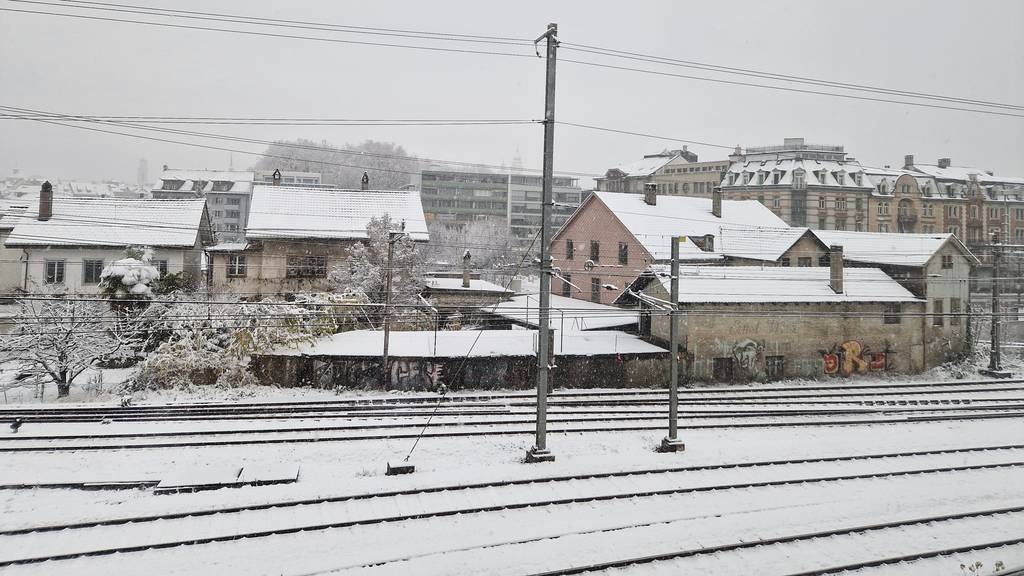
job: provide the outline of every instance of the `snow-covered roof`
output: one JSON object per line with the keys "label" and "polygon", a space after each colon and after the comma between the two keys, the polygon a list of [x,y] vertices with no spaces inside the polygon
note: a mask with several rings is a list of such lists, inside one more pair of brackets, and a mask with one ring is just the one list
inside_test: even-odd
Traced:
{"label": "snow-covered roof", "polygon": [[[160,179],[151,191],[156,192],[193,192],[199,195],[214,191],[249,194],[256,174],[252,171],[168,169],[161,173]],[[229,189],[214,190],[214,182],[231,182]],[[181,181],[181,185],[175,188],[164,188],[164,181]]]}
{"label": "snow-covered roof", "polygon": [[953,242],[975,265],[978,259],[951,233],[929,234],[888,233],[814,230],[813,232],[826,246],[839,245],[843,247],[844,259],[873,264],[911,266],[923,266],[948,242]]}
{"label": "snow-covered roof", "polygon": [[810,230],[807,228],[792,227],[776,228],[759,228],[755,229],[727,227],[723,226],[715,249],[727,256],[767,261],[776,261]]}
{"label": "snow-covered roof", "polygon": [[614,166],[609,170],[616,170],[628,176],[649,176],[679,156],[663,156],[659,155],[646,158],[641,160]]}
{"label": "snow-covered roof", "polygon": [[5,243],[8,247],[41,245],[94,246],[119,246],[190,247],[195,245],[200,236],[205,208],[205,199],[168,200],[103,198],[60,198],[54,198],[52,219],[42,221],[32,218],[23,219],[17,223]]}
{"label": "snow-covered roof", "polygon": [[993,175],[982,169],[973,167],[957,166],[950,166],[943,168],[937,165],[919,164],[915,163],[913,167],[916,171],[941,180],[955,180],[965,182],[970,180],[974,175],[980,183],[997,183],[1024,184],[1024,178]]}
{"label": "snow-covered roof", "polygon": [[210,252],[234,252],[243,251],[249,248],[249,243],[244,241],[240,242],[222,242],[212,246],[207,247],[206,250]]}
{"label": "snow-covered roof", "polygon": [[250,239],[281,238],[362,239],[367,238],[366,227],[371,218],[388,214],[394,223],[405,221],[405,232],[415,241],[425,241],[429,239],[419,191],[358,190],[256,185],[253,190],[246,235]]}
{"label": "snow-covered roof", "polygon": [[[787,186],[793,185],[792,172],[799,168],[804,170],[805,184],[809,186],[825,186],[847,188],[869,188],[871,184],[863,179],[858,183],[854,175],[864,173],[864,168],[856,161],[843,162],[824,160],[796,159],[770,159],[764,160],[737,161],[730,164],[724,185],[729,187],[774,185]],[[758,173],[764,174],[764,182],[758,182]],[[777,173],[780,181],[774,181]],[[843,175],[840,183],[839,174]]]}
{"label": "snow-covered roof", "polygon": [[[824,302],[911,302],[920,301],[904,287],[877,268],[844,268],[843,294],[836,294],[830,287],[830,267],[762,267],[758,266],[712,267],[685,266],[680,268],[680,289],[679,302],[689,304],[712,303],[801,303]],[[665,291],[669,291],[670,277],[659,277]]]}
{"label": "snow-covered roof", "polygon": [[[530,330],[468,330],[464,331],[390,331],[389,354],[395,358],[458,358],[467,357],[535,356],[537,347],[537,332]],[[648,343],[636,336],[617,331],[567,332],[554,338],[556,355],[590,356],[598,355],[663,353],[667,351]],[[278,348],[271,355],[299,356],[376,357],[381,355],[383,347],[383,331],[361,330],[340,333],[321,338],[312,343],[301,345],[297,348]]]}
{"label": "snow-covered roof", "polygon": [[506,293],[511,291],[500,285],[481,279],[470,279],[470,287],[463,287],[462,278],[434,277],[426,277],[425,282],[426,289],[438,290],[469,291],[491,292]]}
{"label": "snow-covered roof", "polygon": [[710,234],[717,237],[722,226],[730,226],[752,230],[760,227],[777,228],[786,227],[786,223],[758,201],[744,201],[722,200],[722,217],[712,215],[712,199],[677,196],[658,196],[656,205],[648,205],[641,194],[601,192],[594,191],[592,196],[604,203],[654,258],[660,260],[670,258],[671,236],[685,236],[696,237]]}
{"label": "snow-covered roof", "polygon": [[[637,311],[552,294],[550,303],[551,309],[549,324],[552,329],[571,331],[593,330],[634,325],[638,323]],[[537,326],[539,321],[539,295],[535,293],[518,295],[506,302],[480,308],[481,311],[492,313],[529,326]]]}
{"label": "snow-covered roof", "polygon": [[29,203],[22,200],[0,200],[0,229],[12,229],[16,223],[26,218],[34,218],[36,215],[36,209],[37,203]]}

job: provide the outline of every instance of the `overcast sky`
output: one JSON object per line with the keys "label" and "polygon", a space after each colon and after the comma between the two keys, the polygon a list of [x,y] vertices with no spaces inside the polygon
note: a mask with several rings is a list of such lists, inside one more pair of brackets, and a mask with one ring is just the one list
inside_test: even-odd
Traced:
{"label": "overcast sky", "polygon": [[[165,1],[153,3],[134,0],[136,4],[338,24],[527,38],[540,36],[548,22],[558,22],[562,41],[722,65],[1020,105],[1024,103],[1024,1],[939,1],[777,2],[734,0],[730,2],[464,1]],[[455,54],[210,32],[0,12],[0,104],[64,113],[104,115],[331,117],[342,118],[542,118],[544,62],[537,58]],[[915,154],[920,163],[950,156],[954,162],[1024,177],[1024,119],[792,93],[562,63],[558,70],[557,120],[742,147],[780,143],[784,137],[804,137],[810,142],[845,145],[847,151],[868,165],[902,165],[903,154]],[[0,176],[19,168],[23,174],[82,179],[115,178],[135,182],[138,159],[147,158],[154,178],[162,164],[184,168],[227,168],[230,154],[22,121],[0,120]],[[541,166],[542,131],[539,125],[469,127],[192,127],[199,130],[263,139],[304,137],[343,145],[369,139],[393,141],[420,157],[499,164],[510,163],[518,148],[527,167]],[[606,168],[679,143],[560,126],[556,129],[556,170],[601,174]],[[618,60],[563,50],[560,57],[707,76],[712,73]],[[399,38],[371,37],[273,28],[273,32],[357,40],[446,45]],[[723,159],[729,151],[691,144],[702,160]],[[0,0],[0,8],[54,11],[65,9]],[[205,140],[206,144],[260,151],[262,146]],[[252,166],[257,157],[234,154],[235,168]],[[481,49],[532,53],[530,48],[481,45]],[[109,16],[153,20],[147,16]]]}

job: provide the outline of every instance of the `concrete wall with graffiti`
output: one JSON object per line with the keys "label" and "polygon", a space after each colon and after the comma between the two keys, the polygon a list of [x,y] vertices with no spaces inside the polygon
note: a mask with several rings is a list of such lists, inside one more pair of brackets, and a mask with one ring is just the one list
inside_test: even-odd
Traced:
{"label": "concrete wall with graffiti", "polygon": [[[470,358],[463,363],[462,358],[394,358],[390,360],[386,390],[421,391],[434,390],[441,382],[450,389],[527,389],[535,386],[536,362],[534,356]],[[275,355],[265,355],[253,358],[252,371],[262,383],[280,386],[305,386],[329,389],[381,389],[381,359],[373,358]],[[552,383],[554,387],[582,388],[605,387],[663,387],[668,377],[668,354],[648,354],[589,356],[556,356],[556,368],[552,373]]]}
{"label": "concrete wall with graffiti", "polygon": [[[915,373],[932,364],[926,356],[923,321],[924,303],[904,304],[905,316],[898,325],[883,322],[884,305],[872,303],[842,304],[758,304],[724,305],[700,304],[701,314],[683,315],[680,321],[680,346],[684,353],[683,376],[694,381],[768,381],[785,378],[856,377],[874,372]],[[653,316],[652,321],[652,336],[657,344],[664,345],[668,337],[668,321],[666,316]],[[708,309],[721,309],[721,314],[707,314]]]}

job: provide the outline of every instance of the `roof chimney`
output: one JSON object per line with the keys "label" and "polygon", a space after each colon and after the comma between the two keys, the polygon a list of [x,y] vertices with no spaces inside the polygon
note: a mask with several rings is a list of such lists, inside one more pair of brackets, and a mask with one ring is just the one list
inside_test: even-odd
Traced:
{"label": "roof chimney", "polygon": [[167,164],[163,164],[163,171],[167,171],[169,168]]}
{"label": "roof chimney", "polygon": [[644,183],[644,197],[643,199],[646,204],[653,206],[657,204],[657,184],[652,182]]}
{"label": "roof chimney", "polygon": [[369,177],[367,172],[364,172],[361,179],[361,190],[365,191],[369,189]]}
{"label": "roof chimney", "polygon": [[904,155],[904,169],[909,169],[913,168],[914,164],[914,155]]}
{"label": "roof chimney", "polygon": [[716,217],[721,218],[722,214],[722,194],[720,186],[715,186],[713,190],[712,197],[712,214]]}
{"label": "roof chimney", "polygon": [[951,159],[949,158],[940,158],[938,161],[938,167],[944,169],[949,167],[951,163]]}
{"label": "roof chimney", "polygon": [[470,251],[466,250],[463,257],[463,264],[462,287],[465,288],[470,288],[471,272],[471,256]]}
{"label": "roof chimney", "polygon": [[49,181],[45,181],[42,185],[39,198],[39,205],[37,219],[41,221],[47,221],[52,217],[53,197],[53,192],[52,185]]}
{"label": "roof chimney", "polygon": [[279,186],[281,183],[282,177],[281,173],[279,169],[275,169],[272,175],[272,186]]}
{"label": "roof chimney", "polygon": [[830,263],[830,288],[837,294],[842,294],[844,291],[843,281],[844,277],[843,247],[839,245],[831,245],[829,257]]}

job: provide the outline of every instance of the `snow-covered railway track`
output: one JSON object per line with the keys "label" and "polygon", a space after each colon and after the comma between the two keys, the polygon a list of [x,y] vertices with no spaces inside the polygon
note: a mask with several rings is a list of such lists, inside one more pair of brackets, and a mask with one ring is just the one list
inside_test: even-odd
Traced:
{"label": "snow-covered railway track", "polygon": [[[593,506],[610,506],[636,510],[638,517],[648,519],[653,510],[663,510],[660,514],[681,512],[679,498],[705,494],[705,499],[726,498],[728,502],[760,502],[782,488],[788,498],[800,500],[811,490],[833,490],[829,486],[840,483],[852,489],[868,489],[861,483],[922,477],[926,486],[934,483],[960,486],[980,479],[977,475],[995,475],[996,484],[1007,485],[1007,474],[1024,466],[1024,446],[1003,446],[700,466],[650,469],[621,472],[535,478],[351,495],[144,516],[126,517],[48,526],[32,526],[0,532],[0,567],[203,545],[319,532],[336,529],[388,526],[398,527],[421,520],[484,521],[487,515],[547,509],[580,509],[610,522],[618,516]],[[904,494],[918,494],[920,487],[899,485]]]}
{"label": "snow-covered railway track", "polygon": [[[0,453],[25,452],[82,451],[162,448],[214,447],[242,445],[380,440],[426,437],[445,438],[482,436],[500,436],[534,434],[532,418],[520,421],[431,423],[431,427],[445,429],[421,432],[422,423],[382,424],[325,429],[321,427],[315,428],[266,430],[247,430],[233,433],[231,438],[209,439],[215,432],[198,432],[175,435],[182,439],[171,441],[144,441],[123,442],[121,438],[110,437],[111,442],[103,442],[103,436],[85,435],[75,438],[13,440],[11,435],[0,438]],[[778,416],[767,418],[747,417],[722,418],[718,421],[680,425],[679,429],[690,430],[736,428],[774,428],[828,426],[850,426],[928,422],[1024,418],[1024,410],[1008,410],[990,413],[925,414],[868,418],[842,413],[820,419],[821,415],[780,421]],[[549,419],[549,423],[558,423],[558,427],[549,427],[549,433],[590,433],[659,430],[664,428],[663,418],[639,418],[653,423],[647,424],[629,422],[632,417],[622,417],[628,421],[616,423],[617,418],[575,419]],[[590,426],[597,423],[607,423],[602,426]]]}
{"label": "snow-covered railway track", "polygon": [[[283,433],[394,429],[423,427],[427,418],[432,418],[430,426],[437,428],[475,425],[484,426],[530,424],[534,422],[532,411],[519,410],[496,414],[500,419],[472,420],[482,415],[475,413],[450,413],[426,411],[404,413],[400,416],[386,413],[375,415],[372,419],[399,420],[386,423],[361,422],[347,425],[323,424],[317,414],[306,418],[307,423],[285,427],[277,426],[223,428],[217,425],[202,426],[204,420],[195,420],[188,424],[163,429],[123,432],[95,431],[95,422],[84,432],[73,432],[83,426],[72,426],[68,432],[60,432],[67,426],[55,425],[49,434],[24,432],[0,437],[0,447],[7,442],[66,440],[90,440],[124,438],[163,438],[187,436],[221,436],[257,433],[264,434]],[[921,405],[902,407],[875,407],[815,410],[738,410],[681,411],[678,416],[683,420],[716,420],[742,418],[789,418],[815,416],[877,416],[910,415],[924,416],[948,413],[1015,413],[1024,410],[1024,403],[1008,404],[943,406]],[[629,411],[549,411],[548,423],[615,422],[637,422],[666,419],[667,408],[659,410]],[[248,424],[263,424],[258,419]],[[402,418],[418,418],[401,422]],[[150,427],[160,426],[150,422]]]}
{"label": "snow-covered railway track", "polygon": [[[674,561],[687,560],[703,556],[718,556],[722,563],[729,562],[722,557],[730,553],[761,552],[761,556],[771,548],[807,544],[814,546],[819,554],[818,560],[801,559],[826,566],[795,572],[780,572],[777,566],[766,568],[781,576],[823,576],[890,564],[915,561],[986,549],[1024,544],[1024,530],[1017,530],[1013,536],[1000,532],[1005,528],[1024,521],[1024,507],[1005,508],[932,516],[761,539],[747,542],[741,542],[626,558],[535,573],[529,576],[566,576],[582,574],[609,573],[617,569],[638,567],[642,565],[657,563],[663,564],[643,574],[686,574],[689,567]],[[917,538],[950,543],[946,548],[928,548],[908,554],[875,557],[842,565],[828,565],[826,559],[836,555],[865,556],[864,550],[857,550],[856,546],[862,546],[896,538],[901,542],[909,542],[898,533],[912,527]],[[965,527],[949,525],[965,521],[971,524],[969,530],[982,532],[983,537],[965,545],[959,538]],[[749,556],[742,561],[748,566],[765,566]],[[733,573],[727,569],[716,574]],[[855,544],[845,540],[855,540]]]}

